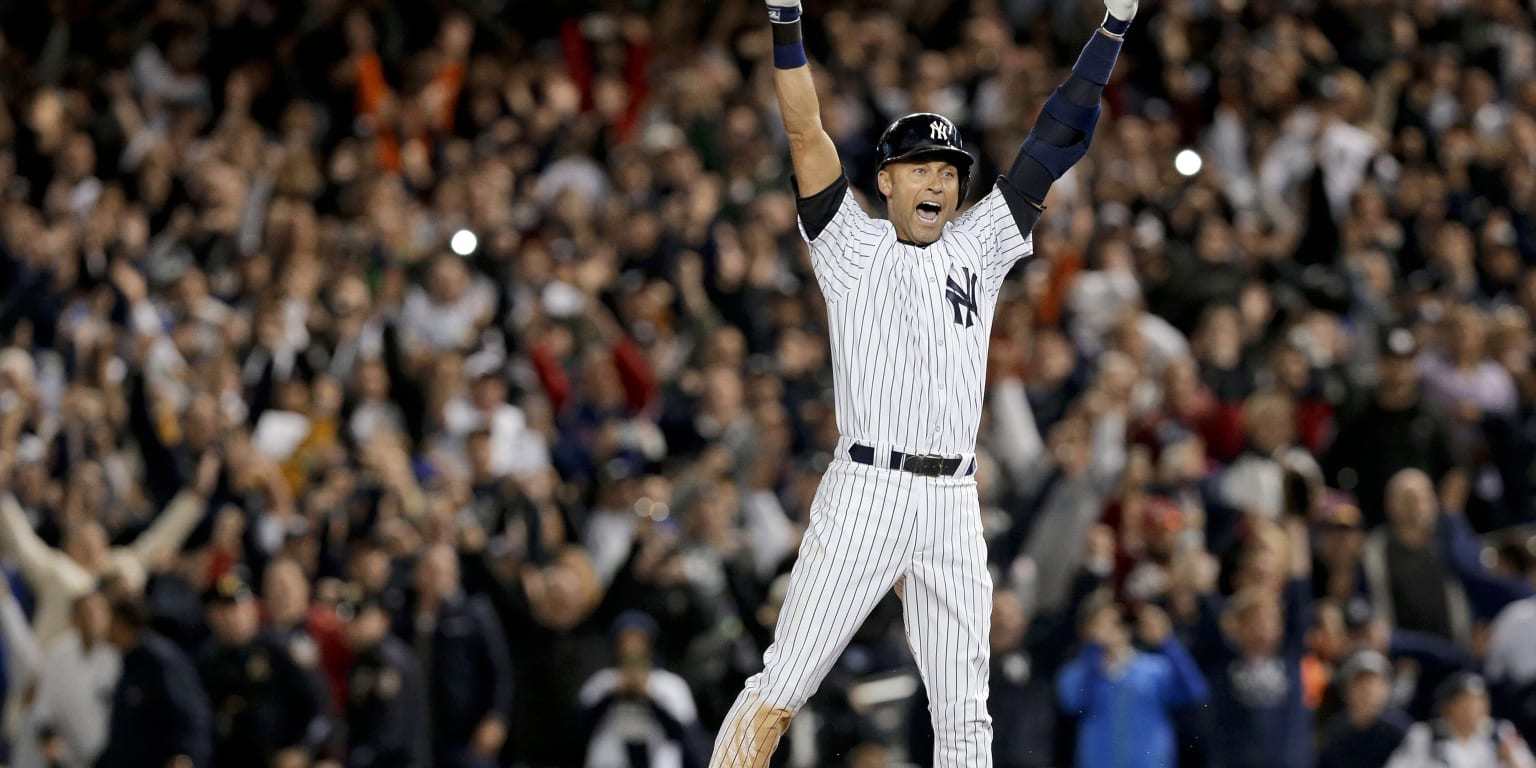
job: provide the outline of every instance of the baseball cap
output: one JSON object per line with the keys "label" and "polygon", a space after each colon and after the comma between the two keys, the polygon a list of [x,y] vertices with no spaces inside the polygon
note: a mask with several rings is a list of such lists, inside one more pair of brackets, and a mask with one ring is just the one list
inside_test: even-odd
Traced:
{"label": "baseball cap", "polygon": [[234,569],[217,578],[214,582],[202,595],[202,602],[204,606],[215,605],[234,605],[253,596],[249,587],[242,575]]}
{"label": "baseball cap", "polygon": [[1390,678],[1392,671],[1391,664],[1387,658],[1377,651],[1367,649],[1358,652],[1349,657],[1341,667],[1338,676],[1339,680],[1345,683],[1351,682],[1361,674],[1375,674],[1384,678]]}
{"label": "baseball cap", "polygon": [[1442,706],[1458,696],[1469,693],[1487,696],[1488,692],[1486,683],[1482,676],[1471,672],[1459,672],[1452,675],[1439,685],[1436,691],[1436,704]]}
{"label": "baseball cap", "polygon": [[652,639],[656,638],[659,632],[659,627],[656,621],[647,613],[637,610],[629,610],[620,614],[614,621],[611,631],[613,637],[617,637],[629,630],[635,629],[643,632]]}

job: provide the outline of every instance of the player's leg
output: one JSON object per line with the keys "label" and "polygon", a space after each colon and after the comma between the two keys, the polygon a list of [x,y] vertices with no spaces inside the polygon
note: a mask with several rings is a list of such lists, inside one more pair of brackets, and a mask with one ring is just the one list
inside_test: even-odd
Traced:
{"label": "player's leg", "polygon": [[928,695],[935,736],[934,768],[974,768],[991,766],[991,719],[987,709],[992,581],[987,569],[986,552],[975,485],[971,482],[942,479],[925,482],[923,491],[913,490],[919,526],[911,570],[905,581],[903,605],[906,631]]}
{"label": "player's leg", "polygon": [[812,505],[810,525],[801,543],[770,647],[764,653],[764,669],[749,679],[724,720],[714,746],[711,768],[756,768],[766,766],[790,720],[819,685],[863,621],[909,563],[914,525],[909,493],[918,485],[914,476],[839,460],[832,462],[818,489]]}

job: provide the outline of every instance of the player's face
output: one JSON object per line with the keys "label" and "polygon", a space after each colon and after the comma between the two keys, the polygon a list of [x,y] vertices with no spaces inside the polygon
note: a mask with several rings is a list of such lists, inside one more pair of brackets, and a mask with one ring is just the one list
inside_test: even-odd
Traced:
{"label": "player's face", "polygon": [[926,245],[938,240],[942,234],[944,225],[958,207],[960,174],[955,166],[943,160],[892,162],[879,172],[878,183],[880,190],[888,199],[889,216],[900,239]]}

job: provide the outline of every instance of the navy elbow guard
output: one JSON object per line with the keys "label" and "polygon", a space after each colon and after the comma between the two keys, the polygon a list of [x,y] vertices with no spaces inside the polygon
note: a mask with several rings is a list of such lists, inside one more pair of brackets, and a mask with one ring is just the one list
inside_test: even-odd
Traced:
{"label": "navy elbow guard", "polygon": [[1092,139],[1100,111],[1099,105],[1085,107],[1072,103],[1059,88],[1046,102],[1030,134],[1022,145],[1020,159],[1030,158],[1044,168],[1053,180],[1057,180],[1085,155]]}

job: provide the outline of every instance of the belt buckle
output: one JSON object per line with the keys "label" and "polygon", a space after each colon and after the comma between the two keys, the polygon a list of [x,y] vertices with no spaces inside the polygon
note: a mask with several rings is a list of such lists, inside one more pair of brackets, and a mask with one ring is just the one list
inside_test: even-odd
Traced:
{"label": "belt buckle", "polygon": [[928,454],[924,455],[908,455],[904,468],[908,471],[921,476],[936,477],[943,475],[943,468],[944,456],[937,454]]}

